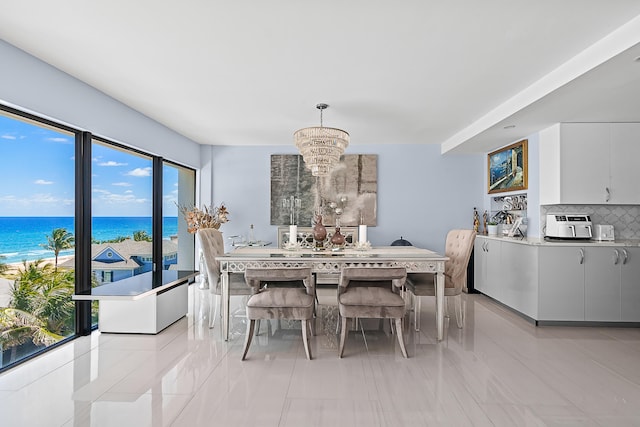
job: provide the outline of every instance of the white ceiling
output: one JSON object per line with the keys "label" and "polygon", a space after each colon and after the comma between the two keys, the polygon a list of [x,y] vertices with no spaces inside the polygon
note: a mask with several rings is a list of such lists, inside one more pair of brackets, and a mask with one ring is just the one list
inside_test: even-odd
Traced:
{"label": "white ceiling", "polygon": [[385,0],[277,0],[271,1],[167,0],[0,0],[0,38],[73,76],[199,143],[222,145],[290,145],[295,129],[319,124],[318,102],[331,104],[324,114],[324,125],[343,128],[351,134],[351,145],[389,143],[441,143],[444,152],[482,152],[497,148],[558,121],[640,121],[640,61],[633,60],[640,56],[640,1],[636,0]]}

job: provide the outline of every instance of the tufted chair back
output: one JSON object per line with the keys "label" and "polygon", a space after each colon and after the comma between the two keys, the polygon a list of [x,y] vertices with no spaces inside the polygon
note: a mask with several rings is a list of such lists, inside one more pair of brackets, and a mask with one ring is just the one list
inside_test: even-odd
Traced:
{"label": "tufted chair back", "polygon": [[467,269],[476,236],[475,230],[456,229],[449,231],[446,238],[445,249],[445,255],[449,257],[445,265],[445,288],[455,288],[456,293],[462,292],[464,285],[467,281]]}
{"label": "tufted chair back", "polygon": [[211,292],[218,294],[220,293],[220,285],[219,281],[220,275],[219,263],[215,259],[215,257],[224,254],[224,241],[221,232],[213,228],[199,229],[195,237],[199,240],[203,253],[207,275]]}

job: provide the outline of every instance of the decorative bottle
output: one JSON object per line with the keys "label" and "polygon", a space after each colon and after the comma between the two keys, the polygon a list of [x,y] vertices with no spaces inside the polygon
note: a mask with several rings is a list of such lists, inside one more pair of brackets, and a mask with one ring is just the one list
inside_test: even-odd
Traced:
{"label": "decorative bottle", "polygon": [[345,243],[345,239],[344,235],[341,234],[339,225],[335,228],[335,232],[331,238],[330,241],[334,248],[341,248],[343,247]]}
{"label": "decorative bottle", "polygon": [[327,234],[326,227],[322,224],[322,215],[317,215],[315,220],[315,224],[313,228],[313,237],[315,241],[315,248],[318,250],[324,248],[324,242],[326,238]]}

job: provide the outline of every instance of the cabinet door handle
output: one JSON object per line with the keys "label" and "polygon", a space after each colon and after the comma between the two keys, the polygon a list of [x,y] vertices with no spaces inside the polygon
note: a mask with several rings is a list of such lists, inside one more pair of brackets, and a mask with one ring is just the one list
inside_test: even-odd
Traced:
{"label": "cabinet door handle", "polygon": [[606,190],[606,194],[605,201],[607,202],[611,201],[610,200],[611,193],[609,187],[606,187],[605,190]]}
{"label": "cabinet door handle", "polygon": [[580,262],[578,263],[583,264],[584,262],[585,256],[584,249],[580,249]]}
{"label": "cabinet door handle", "polygon": [[619,251],[616,249],[614,249],[615,257],[614,261],[614,265],[617,265],[619,261]]}
{"label": "cabinet door handle", "polygon": [[622,264],[623,264],[623,265],[627,263],[628,257],[628,251],[627,253],[626,249],[623,249],[622,251],[624,256]]}

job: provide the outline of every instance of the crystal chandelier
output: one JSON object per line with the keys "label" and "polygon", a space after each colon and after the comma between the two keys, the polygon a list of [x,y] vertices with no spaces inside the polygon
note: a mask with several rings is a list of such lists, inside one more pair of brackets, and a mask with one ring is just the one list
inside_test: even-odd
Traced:
{"label": "crystal chandelier", "polygon": [[326,176],[330,174],[332,168],[338,163],[341,156],[344,152],[349,143],[349,134],[344,130],[333,128],[323,127],[323,110],[329,107],[327,104],[321,103],[316,106],[320,111],[320,127],[310,127],[297,130],[294,134],[294,142],[303,157],[306,167],[311,170],[312,176]]}

